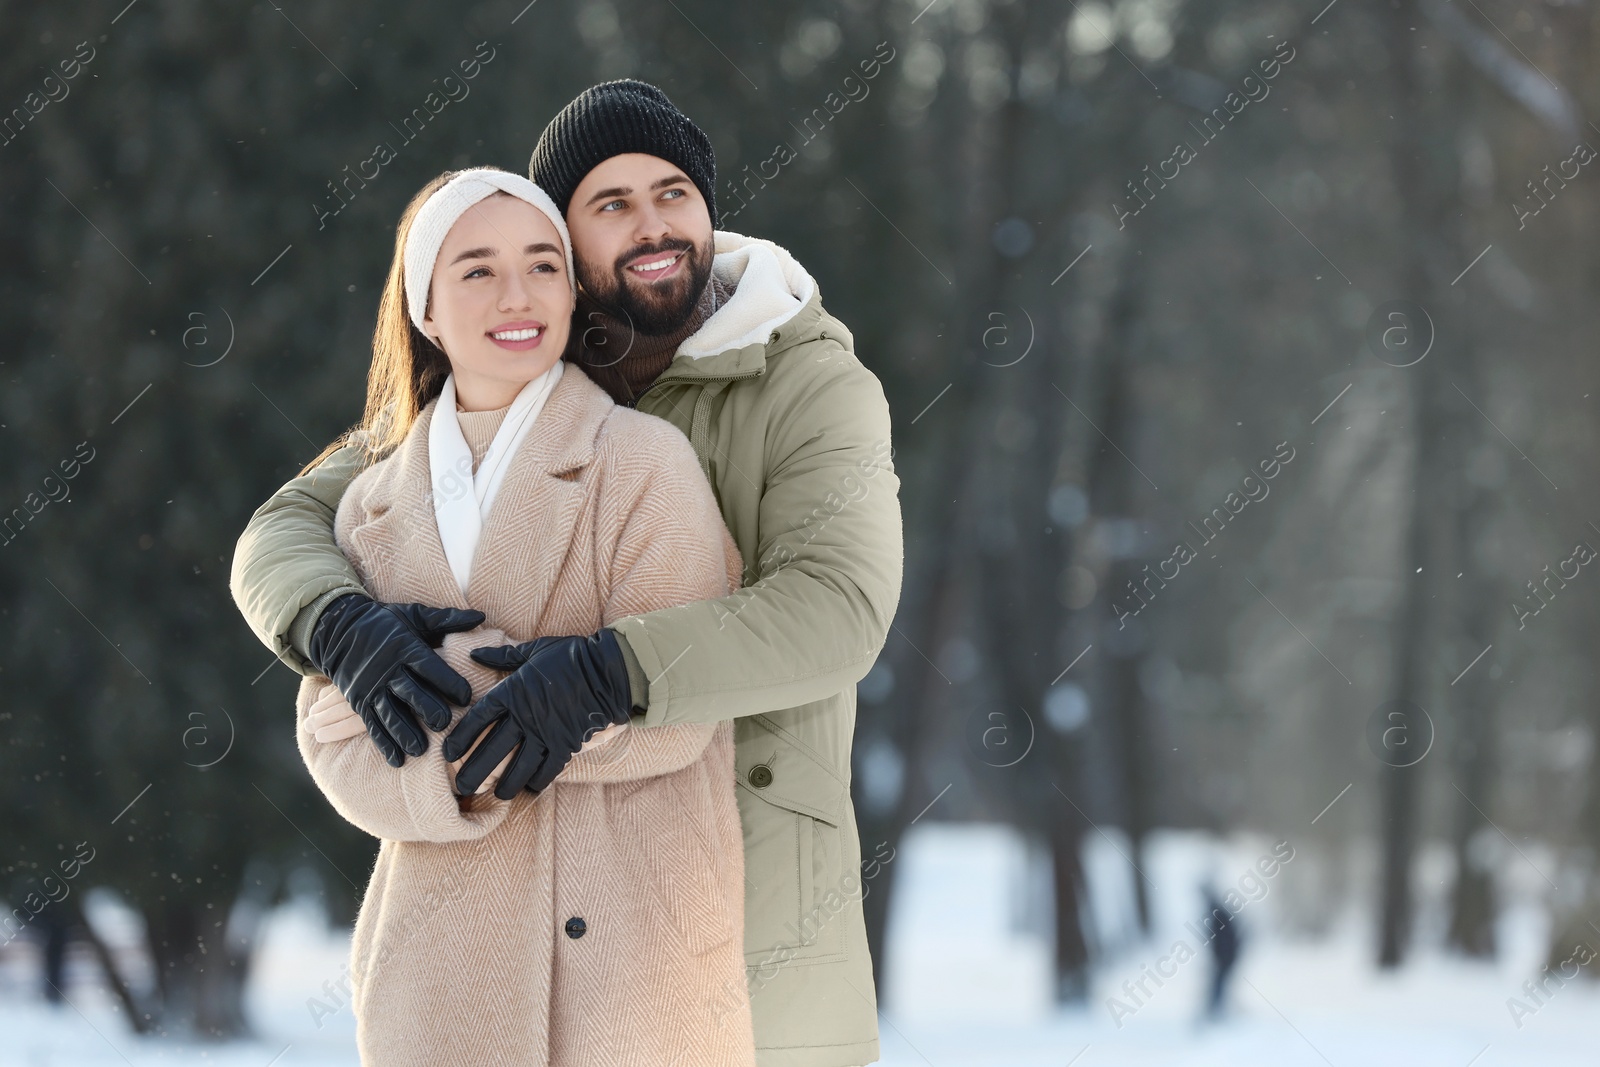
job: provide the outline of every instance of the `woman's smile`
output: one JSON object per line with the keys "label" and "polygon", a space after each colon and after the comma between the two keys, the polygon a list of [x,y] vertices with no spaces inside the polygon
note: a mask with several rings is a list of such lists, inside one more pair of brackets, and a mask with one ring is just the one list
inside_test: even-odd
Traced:
{"label": "woman's smile", "polygon": [[527,351],[539,346],[545,331],[545,323],[529,320],[521,320],[502,324],[487,332],[488,339],[502,348],[514,351]]}

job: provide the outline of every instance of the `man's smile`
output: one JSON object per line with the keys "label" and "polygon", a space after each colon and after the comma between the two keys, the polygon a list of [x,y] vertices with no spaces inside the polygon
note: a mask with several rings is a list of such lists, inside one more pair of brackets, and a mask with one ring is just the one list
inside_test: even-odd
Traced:
{"label": "man's smile", "polygon": [[653,281],[673,275],[686,250],[678,250],[645,256],[629,264],[626,270],[646,277]]}

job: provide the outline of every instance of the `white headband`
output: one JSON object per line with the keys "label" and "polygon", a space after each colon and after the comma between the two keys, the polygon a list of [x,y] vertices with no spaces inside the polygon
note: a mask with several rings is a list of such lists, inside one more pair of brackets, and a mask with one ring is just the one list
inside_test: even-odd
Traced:
{"label": "white headband", "polygon": [[411,320],[421,331],[426,313],[433,270],[445,237],[458,219],[472,206],[498,191],[514,196],[532,205],[549,218],[560,236],[564,252],[569,286],[575,295],[576,290],[570,236],[561,212],[551,198],[535,183],[520,175],[495,168],[476,168],[460,172],[433,193],[416,214],[409,233],[404,253],[405,286]]}

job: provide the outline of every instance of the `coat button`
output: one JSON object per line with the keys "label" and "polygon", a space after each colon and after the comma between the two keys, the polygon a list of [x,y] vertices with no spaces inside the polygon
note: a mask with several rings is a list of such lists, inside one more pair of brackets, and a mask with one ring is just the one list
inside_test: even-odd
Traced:
{"label": "coat button", "polygon": [[747,779],[751,786],[758,789],[764,788],[770,785],[773,779],[772,770],[765,764],[757,764],[748,772]]}
{"label": "coat button", "polygon": [[584,919],[580,917],[572,917],[567,920],[565,924],[565,931],[569,938],[576,939],[582,936],[586,931],[587,927]]}

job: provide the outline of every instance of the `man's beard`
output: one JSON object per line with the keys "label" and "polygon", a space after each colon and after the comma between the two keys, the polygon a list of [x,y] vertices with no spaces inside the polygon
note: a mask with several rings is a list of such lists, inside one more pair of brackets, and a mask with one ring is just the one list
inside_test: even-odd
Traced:
{"label": "man's beard", "polygon": [[[711,275],[713,260],[713,242],[709,240],[698,250],[689,240],[669,238],[646,248],[632,248],[611,265],[608,271],[577,256],[576,267],[579,281],[588,297],[613,319],[629,323],[634,330],[646,336],[664,336],[680,330],[691,318]],[[667,282],[652,283],[641,280],[637,274],[628,272],[625,264],[646,255],[683,251],[684,269]]]}

